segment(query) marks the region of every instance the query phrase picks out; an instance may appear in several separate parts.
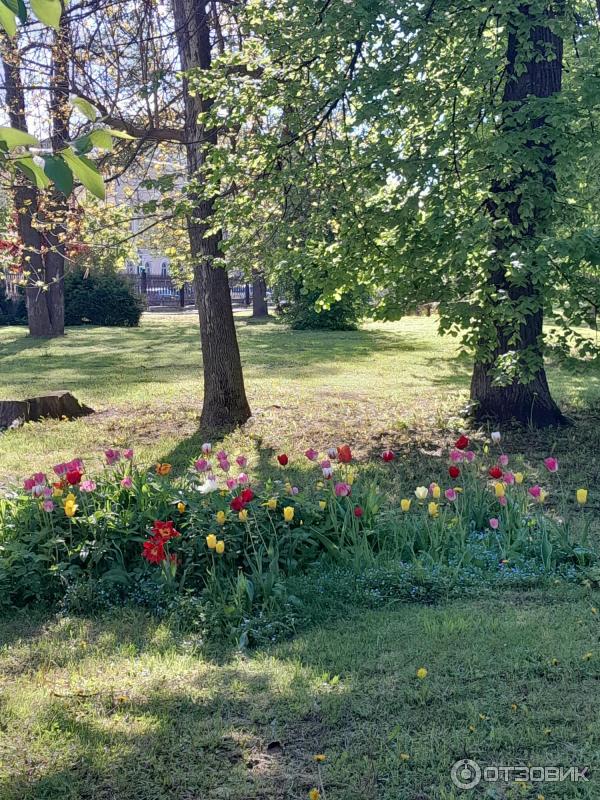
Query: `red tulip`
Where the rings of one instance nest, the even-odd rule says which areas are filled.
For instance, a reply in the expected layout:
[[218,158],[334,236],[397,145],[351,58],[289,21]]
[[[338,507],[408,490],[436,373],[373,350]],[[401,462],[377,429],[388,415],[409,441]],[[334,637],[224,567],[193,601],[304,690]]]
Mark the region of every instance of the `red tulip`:
[[488,474],[493,478],[495,479],[499,479],[501,478],[503,473],[501,468],[499,466],[495,465],[488,470]]
[[453,465],[451,466],[450,466],[448,470],[449,474],[452,479],[457,479],[460,474],[460,470],[458,466]]
[[252,489],[248,487],[241,492],[240,496],[245,504],[250,502],[254,497],[254,493]]
[[461,435],[456,441],[455,443],[455,447],[460,450],[464,450],[468,447],[469,443],[469,439],[465,435]]
[[68,483],[72,486],[79,484],[81,482],[82,474],[79,470],[74,470],[66,472],[66,479]]
[[394,452],[390,450],[387,450],[382,453],[382,458],[384,462],[391,462],[394,460],[395,456]]
[[338,460],[342,463],[349,463],[352,459],[352,453],[350,448],[348,445],[344,445],[337,448]]
[[362,508],[363,507],[357,506],[354,509],[354,515],[357,519],[362,517],[364,512]]
[[241,494],[232,499],[230,503],[230,508],[234,511],[238,512],[244,509],[246,504],[243,498],[242,494]]
[[289,459],[287,455],[288,454],[281,454],[277,456],[277,459],[280,465],[285,467],[288,463]]

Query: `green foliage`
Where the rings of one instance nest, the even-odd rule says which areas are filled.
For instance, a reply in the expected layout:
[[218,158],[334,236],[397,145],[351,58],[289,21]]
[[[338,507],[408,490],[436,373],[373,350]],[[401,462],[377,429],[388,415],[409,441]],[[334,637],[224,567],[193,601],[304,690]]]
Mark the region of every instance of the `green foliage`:
[[359,298],[350,293],[324,307],[318,306],[322,294],[318,291],[305,291],[300,280],[288,282],[285,288],[280,285],[277,289],[282,290],[287,302],[282,307],[282,319],[289,324],[292,329],[299,330],[331,330],[344,331],[355,330],[359,319],[365,312],[365,307]]
[[89,270],[80,267],[68,273],[65,277],[65,325],[72,326],[91,324],[95,325],[131,327],[138,326],[142,311],[142,304],[125,277],[114,273]]
[[[498,381],[525,380],[541,366],[538,342],[519,352],[524,323],[543,307],[567,333],[570,348],[589,356],[591,347],[572,330],[600,304],[596,256],[583,243],[579,232],[597,227],[600,84],[596,75],[599,51],[595,10],[575,0],[561,5],[558,13],[543,1],[524,6],[515,0],[494,8],[476,1],[460,7],[448,2],[409,5],[392,2],[326,3],[322,8],[307,0],[277,0],[269,4],[249,2],[242,19],[244,49],[224,57],[211,74],[194,76],[206,94],[216,98],[208,119],[216,124],[227,118],[237,132],[234,148],[227,136],[206,157],[207,192],[216,195],[216,221],[229,232],[225,249],[244,261],[261,264],[274,276],[292,272],[327,302],[350,287],[370,286],[377,300],[372,312],[379,318],[395,318],[422,302],[439,301],[441,330],[458,336],[480,362],[495,361]],[[544,27],[562,39],[565,65],[562,92],[512,101],[509,92],[530,63],[555,61],[557,44],[534,42],[535,32]],[[508,71],[509,31],[516,51]]]

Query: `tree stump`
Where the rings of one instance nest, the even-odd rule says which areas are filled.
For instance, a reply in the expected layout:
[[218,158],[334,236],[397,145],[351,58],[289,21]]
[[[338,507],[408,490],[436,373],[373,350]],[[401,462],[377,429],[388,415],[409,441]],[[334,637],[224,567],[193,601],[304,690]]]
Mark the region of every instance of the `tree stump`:
[[15,400],[0,400],[0,428],[8,428],[31,421],[38,421],[45,418],[70,420],[92,414],[94,410],[83,404],[68,391],[59,391],[19,401]]

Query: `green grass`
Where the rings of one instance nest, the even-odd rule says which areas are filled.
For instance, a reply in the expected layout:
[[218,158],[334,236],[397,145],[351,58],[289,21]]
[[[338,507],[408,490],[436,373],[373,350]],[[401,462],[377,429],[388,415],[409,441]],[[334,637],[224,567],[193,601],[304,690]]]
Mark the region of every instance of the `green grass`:
[[[320,449],[346,440],[352,444],[361,458],[370,458],[387,446],[398,448],[408,460],[418,458],[414,473],[435,467],[445,446],[462,422],[457,415],[467,400],[470,363],[458,354],[456,340],[437,336],[435,319],[412,317],[397,323],[367,325],[358,332],[343,333],[292,331],[275,323],[255,325],[242,318],[237,323],[248,394],[255,417],[241,431],[227,439],[226,446],[253,451],[273,449],[300,452],[310,445]],[[0,436],[0,480],[11,480],[76,455],[96,464],[100,452],[107,446],[133,445],[142,461],[170,461],[180,469],[196,454],[205,435],[197,430],[201,399],[201,362],[196,316],[145,315],[139,330],[88,328],[70,329],[64,339],[49,342],[30,339],[23,328],[0,328],[0,398],[24,397],[51,390],[68,389],[98,412],[92,417],[69,423],[53,421],[32,424]],[[577,371],[550,367],[550,380],[556,397],[578,421],[578,428],[562,433],[516,436],[513,444],[537,459],[552,449],[593,485],[599,476],[592,454],[600,445],[598,422],[600,403],[600,370],[596,366]]]
[[[350,607],[345,619],[300,635],[285,644],[215,662],[198,656],[191,642],[177,637],[170,628],[129,611],[101,621],[65,619],[43,623],[24,617],[0,623],[0,704],[0,797],[4,800],[26,800],[92,798],[96,800],[195,800],[201,798],[300,800],[320,781],[314,755],[322,752],[327,758],[321,771],[326,800],[448,800],[468,795],[452,789],[450,767],[463,756],[488,764],[590,765],[593,775],[590,784],[548,785],[490,791],[489,798],[597,798],[600,794],[600,694],[597,689],[600,672],[598,593],[562,588],[556,591],[495,596],[428,607],[406,606],[394,610],[366,611]],[[420,666],[428,668],[428,677],[420,683],[414,675]]]

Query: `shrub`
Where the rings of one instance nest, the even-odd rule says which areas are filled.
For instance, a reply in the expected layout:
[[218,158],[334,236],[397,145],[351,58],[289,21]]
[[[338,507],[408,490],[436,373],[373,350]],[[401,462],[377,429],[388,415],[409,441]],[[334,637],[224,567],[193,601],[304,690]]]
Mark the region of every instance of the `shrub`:
[[141,300],[136,296],[126,278],[115,273],[89,271],[79,268],[65,275],[65,325],[72,326],[91,324],[105,326],[133,327],[138,325],[142,310]]
[[[212,638],[257,637],[257,630],[290,630],[300,615],[297,596],[290,592],[290,579],[308,574],[318,562],[333,563],[362,578],[356,583],[375,598],[428,599],[455,586],[488,580],[491,585],[527,585],[541,577],[588,569],[597,559],[588,542],[587,492],[579,489],[575,508],[554,516],[545,510],[546,490],[507,468],[507,457],[500,451],[495,459],[469,450],[467,437],[461,437],[449,455],[448,489],[434,483],[414,488],[393,502],[384,502],[378,486],[361,480],[347,445],[328,453],[301,490],[287,481],[288,456],[277,456],[282,479],[252,485],[246,472],[230,478],[232,460],[222,451],[212,463],[208,445],[182,478],[173,478],[168,463],[147,471],[136,466],[132,451],[107,451],[105,471],[91,479],[79,459],[55,466],[52,479],[40,472],[25,480],[22,491],[0,502],[0,582],[5,604],[58,603],[73,611],[93,610],[131,601],[161,614],[173,613],[181,620],[195,619]],[[395,453],[386,450],[382,460],[394,470]],[[550,479],[559,467],[553,459],[545,459]],[[308,449],[306,459],[315,463],[319,454]],[[235,458],[241,470],[246,469],[247,458]]]
[[0,279],[0,325],[20,325],[27,324],[27,311],[24,291],[20,289],[16,300],[9,299],[7,295],[5,282]]
[[290,300],[280,308],[282,319],[289,324],[292,329],[299,330],[317,330],[348,331],[356,329],[358,320],[364,315],[365,301],[361,295],[356,293],[347,293],[338,301],[332,303],[329,308],[319,308],[317,304],[321,296],[319,291],[306,292],[301,281],[294,281],[285,287],[279,287]]

